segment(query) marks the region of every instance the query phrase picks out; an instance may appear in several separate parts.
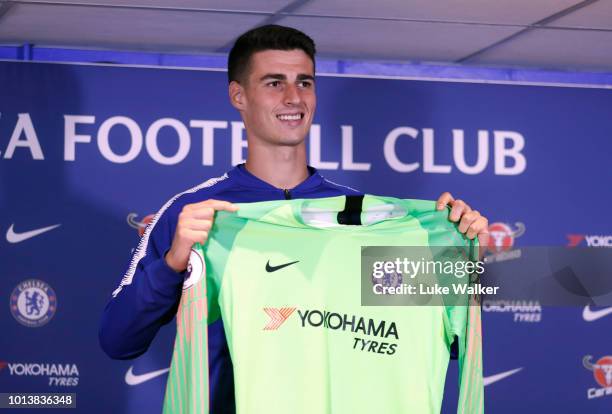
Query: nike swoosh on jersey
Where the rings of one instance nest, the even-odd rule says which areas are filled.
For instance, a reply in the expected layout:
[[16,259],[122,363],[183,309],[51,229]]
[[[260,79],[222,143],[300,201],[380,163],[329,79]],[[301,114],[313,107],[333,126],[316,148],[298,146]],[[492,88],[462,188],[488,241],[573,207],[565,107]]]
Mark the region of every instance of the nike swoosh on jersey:
[[60,226],[62,224],[58,224],[21,233],[14,232],[14,224],[12,224],[7,231],[6,236],[6,240],[10,243],[19,243],[42,234],[49,231],[54,229]]
[[588,322],[591,322],[597,320],[606,316],[610,314],[612,314],[612,307],[608,307],[604,309],[598,310],[592,310],[590,309],[590,305],[586,305],[583,311],[583,319]]
[[268,261],[266,264],[266,271],[269,272],[274,272],[281,269],[291,265],[299,262],[300,261],[295,261],[283,264],[276,266],[271,266],[268,259]]
[[522,367],[515,369],[504,372],[489,376],[483,378],[483,382],[484,386],[487,386],[506,378],[517,373],[523,369]]
[[126,384],[133,386],[138,385],[155,378],[168,372],[170,368],[161,369],[144,374],[136,375],[133,372],[133,366],[130,366],[125,376],[125,380]]

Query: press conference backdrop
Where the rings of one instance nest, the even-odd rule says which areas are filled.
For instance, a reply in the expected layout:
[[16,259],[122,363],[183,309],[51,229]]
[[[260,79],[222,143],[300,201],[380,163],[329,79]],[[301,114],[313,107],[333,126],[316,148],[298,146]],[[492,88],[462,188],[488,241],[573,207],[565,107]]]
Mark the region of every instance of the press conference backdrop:
[[[163,328],[146,354],[132,361],[112,361],[101,351],[97,339],[98,322],[103,308],[120,279],[147,220],[173,195],[224,172],[246,157],[246,145],[242,121],[227,100],[226,73],[217,71],[7,62],[0,62],[0,387],[1,392],[76,392],[78,413],[125,413],[160,412],[174,335],[173,323]],[[451,191],[488,216],[498,244],[492,250],[511,255],[525,246],[612,246],[611,218],[612,90],[599,88],[476,83],[322,76],[317,79],[318,109],[308,140],[309,162],[331,180],[371,193],[408,198],[434,199],[444,191]],[[485,393],[487,413],[612,413],[612,318],[610,308],[589,305],[560,308],[545,307],[537,303],[497,303],[493,300],[484,303],[483,316]],[[453,412],[457,396],[456,361],[450,364],[443,412]]]

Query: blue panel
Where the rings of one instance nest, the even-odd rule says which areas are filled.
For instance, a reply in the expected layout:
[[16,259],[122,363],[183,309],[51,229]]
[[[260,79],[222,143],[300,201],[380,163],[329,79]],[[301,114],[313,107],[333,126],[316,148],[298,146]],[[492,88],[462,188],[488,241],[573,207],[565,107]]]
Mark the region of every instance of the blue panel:
[[[547,83],[601,85],[612,85],[612,73],[604,72],[557,71],[521,68],[505,68],[453,65],[438,65],[403,62],[336,60],[326,58],[317,60],[317,73],[326,73],[418,78],[508,81]],[[0,46],[0,59],[11,59],[53,62],[82,62],[87,63],[98,62],[135,65],[226,69],[227,56],[223,54],[173,54],[101,50],[50,48],[28,45],[22,47]]]
[[94,50],[75,50],[55,48],[44,48],[40,47],[35,49],[34,54],[34,60],[50,62],[101,62],[123,64],[153,65],[158,66],[160,63],[159,55],[150,53],[124,52],[116,51]]
[[[212,165],[204,165],[202,129],[189,126],[192,120],[241,121],[227,99],[226,73],[214,71],[13,62],[0,62],[0,293],[1,352],[0,357],[0,391],[78,392],[77,412],[89,414],[159,412],[166,376],[131,387],[123,380],[130,365],[139,374],[168,367],[173,336],[172,326],[165,328],[147,353],[134,361],[110,361],[97,346],[97,324],[103,306],[118,283],[139,235],[126,221],[131,212],[140,219],[158,210],[170,196],[227,170],[232,162],[232,127],[215,129]],[[606,89],[329,77],[318,78],[318,111],[314,122],[320,126],[321,151],[316,158],[335,164],[320,169],[331,180],[377,194],[432,199],[448,189],[487,215],[491,222],[525,230],[509,232],[516,249],[529,245],[565,245],[568,235],[612,235],[608,207],[612,204],[610,156],[612,152],[612,90]],[[606,378],[583,366],[583,357],[590,355],[602,367],[611,365],[612,316],[586,320],[582,308],[544,309],[539,312],[501,311],[489,306],[484,312],[485,376],[522,369],[486,388],[487,413],[610,413],[612,396],[599,396]],[[32,328],[18,322],[9,309],[11,292],[27,279],[40,279],[54,289],[57,307],[47,325]],[[189,149],[184,159],[173,165],[161,165],[143,142],[152,123],[163,118],[176,118],[189,132]],[[422,76],[430,70],[443,77],[452,76],[452,68],[396,65],[385,67],[344,62],[343,70]],[[160,55],[80,51],[82,59],[135,61],[158,60]],[[170,127],[160,129],[156,141],[160,152],[168,157],[177,151],[177,133]],[[19,233],[61,223],[44,234],[19,243],[8,243],[4,236],[12,224]],[[78,373],[29,375],[34,364],[62,364],[77,367]],[[38,49],[33,58],[67,60],[66,52]],[[124,155],[134,143],[143,144],[130,161],[113,163],[111,155]],[[108,135],[110,149],[104,146],[101,125],[115,122]],[[448,402],[456,397],[453,367],[448,384]],[[500,71],[496,74],[504,80],[529,73]],[[473,74],[486,79],[496,72],[474,68]],[[204,64],[222,64],[217,56],[195,61]],[[182,62],[183,57],[163,55],[163,63]],[[486,144],[480,153],[477,142],[480,130]],[[526,321],[523,314],[540,316]],[[484,160],[481,168],[474,167],[478,159]],[[453,412],[452,404],[446,403],[446,412]],[[342,143],[353,142],[352,152]],[[368,167],[360,172],[356,162]],[[134,124],[131,134],[125,124]],[[457,137],[463,132],[464,145]]]
[[10,59],[14,60],[19,59],[18,49],[17,47],[9,46],[0,46],[0,59]]

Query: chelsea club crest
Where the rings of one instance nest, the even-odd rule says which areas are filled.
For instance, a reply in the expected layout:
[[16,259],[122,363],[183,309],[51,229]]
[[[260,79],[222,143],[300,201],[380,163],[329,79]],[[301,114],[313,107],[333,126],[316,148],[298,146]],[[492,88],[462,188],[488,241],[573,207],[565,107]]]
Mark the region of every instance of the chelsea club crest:
[[36,279],[27,279],[16,286],[11,295],[10,300],[10,307],[13,317],[21,324],[28,327],[40,327],[48,323],[53,317],[57,309],[57,298],[55,292],[46,282]]

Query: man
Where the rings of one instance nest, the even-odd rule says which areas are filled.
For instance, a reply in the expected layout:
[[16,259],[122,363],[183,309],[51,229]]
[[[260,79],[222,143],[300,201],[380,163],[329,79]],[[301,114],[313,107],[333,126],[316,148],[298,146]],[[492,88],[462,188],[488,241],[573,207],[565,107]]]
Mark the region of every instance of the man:
[[[160,327],[173,319],[180,300],[184,273],[187,268],[192,245],[197,242],[204,243],[212,226],[216,210],[236,211],[235,202],[251,202],[280,199],[322,197],[359,194],[356,190],[333,183],[323,178],[314,168],[307,166],[305,141],[316,110],[314,42],[302,32],[286,27],[268,25],[250,31],[239,37],[228,57],[229,96],[231,103],[240,113],[244,122],[248,144],[248,156],[245,164],[237,166],[221,177],[211,179],[174,197],[163,206],[145,232],[134,254],[130,265],[103,314],[99,335],[101,346],[110,357],[118,359],[134,358],[145,352]],[[232,367],[222,325],[219,321],[209,326],[210,392],[211,412],[234,412]],[[487,220],[461,200],[456,200],[447,192],[438,198],[438,209],[451,205],[450,220],[459,222],[459,230],[471,239],[478,236],[482,245],[488,244]]]

